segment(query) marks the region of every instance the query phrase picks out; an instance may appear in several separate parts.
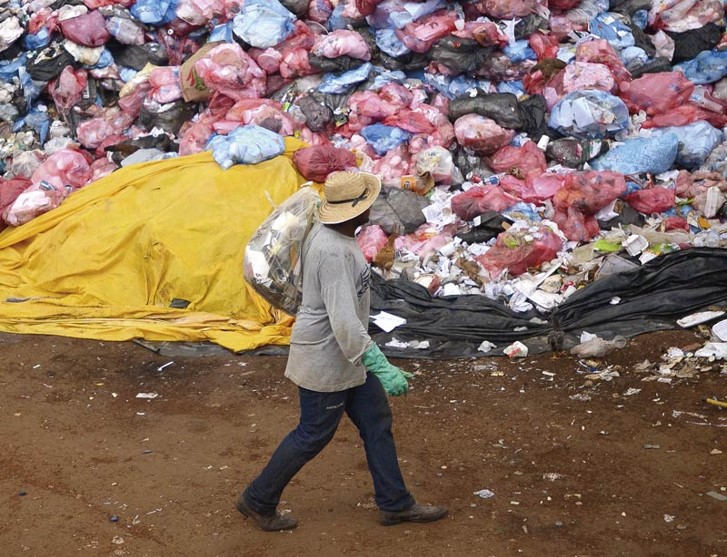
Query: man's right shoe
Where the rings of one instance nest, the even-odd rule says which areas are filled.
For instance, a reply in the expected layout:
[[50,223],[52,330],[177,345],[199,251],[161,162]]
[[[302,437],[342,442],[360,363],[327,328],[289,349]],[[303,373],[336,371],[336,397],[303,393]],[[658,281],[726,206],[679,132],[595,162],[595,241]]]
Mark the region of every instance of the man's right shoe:
[[441,506],[427,505],[423,505],[416,503],[413,506],[406,510],[398,512],[380,511],[380,524],[387,526],[395,525],[404,522],[409,522],[426,523],[435,521],[444,518],[448,512],[446,508]]
[[283,515],[277,511],[271,515],[263,515],[252,510],[244,500],[243,495],[239,495],[236,505],[237,510],[244,516],[251,519],[256,523],[258,527],[264,531],[277,531],[295,529],[298,523],[296,519],[292,517]]

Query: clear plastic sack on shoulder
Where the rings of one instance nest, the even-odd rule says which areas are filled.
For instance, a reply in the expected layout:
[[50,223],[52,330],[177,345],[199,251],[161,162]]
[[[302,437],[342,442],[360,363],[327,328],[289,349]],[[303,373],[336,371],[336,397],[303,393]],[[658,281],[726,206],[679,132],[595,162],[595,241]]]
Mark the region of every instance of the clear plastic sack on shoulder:
[[313,188],[304,186],[273,210],[253,234],[246,246],[243,265],[244,278],[267,302],[291,315],[296,314],[302,298],[302,250],[306,237],[317,220],[317,209],[320,197]]

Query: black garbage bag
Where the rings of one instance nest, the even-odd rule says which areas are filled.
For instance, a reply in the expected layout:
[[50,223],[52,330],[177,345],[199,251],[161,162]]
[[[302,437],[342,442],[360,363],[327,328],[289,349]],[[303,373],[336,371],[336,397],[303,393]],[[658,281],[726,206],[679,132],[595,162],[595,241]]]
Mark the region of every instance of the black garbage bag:
[[184,123],[192,118],[196,111],[196,105],[179,100],[164,106],[166,108],[161,112],[155,112],[142,105],[138,121],[139,125],[148,130],[157,127],[173,135],[177,135],[181,127]]
[[125,66],[133,69],[139,71],[148,63],[158,66],[166,66],[168,63],[168,57],[166,51],[163,46],[157,43],[146,43],[142,45],[124,45],[114,40],[109,40],[106,46],[113,56],[116,63],[121,66]]
[[631,16],[637,11],[644,10],[650,10],[652,6],[652,0],[611,0],[609,11],[625,14]]
[[464,147],[458,146],[453,154],[453,160],[456,167],[460,169],[465,178],[469,179],[474,175],[481,177],[485,177],[492,176],[494,173],[488,165],[485,158],[478,155]]
[[675,41],[675,49],[672,61],[674,64],[695,58],[700,52],[714,49],[720,41],[722,36],[722,28],[716,24],[711,22],[698,29],[694,29],[679,33],[667,31],[667,34]]
[[127,157],[140,149],[146,149],[155,148],[165,152],[178,152],[180,145],[166,134],[160,134],[156,136],[152,135],[144,136],[133,139],[120,142],[113,145],[105,146],[105,153],[111,153],[111,158],[113,162],[119,164]]
[[536,14],[531,14],[518,20],[515,26],[515,31],[514,35],[517,40],[526,39],[536,31],[540,30],[544,31],[548,31],[550,27],[549,20]]
[[420,226],[426,222],[426,218],[422,212],[423,208],[429,205],[429,201],[424,197],[416,193],[396,187],[383,186],[380,194],[371,208],[369,222],[380,226],[388,234],[396,234],[401,235],[413,232]]
[[478,216],[479,224],[465,232],[457,233],[455,236],[470,244],[475,243],[484,243],[497,236],[504,230],[503,223],[510,222],[495,211],[488,211]]
[[547,110],[547,106],[545,98],[541,95],[536,94],[519,101],[518,106],[523,122],[521,129],[530,136],[537,139],[546,133],[548,129],[546,118]]
[[656,56],[656,49],[652,41],[644,31],[632,22],[628,23],[635,41],[635,46],[640,48],[645,51],[650,58]]
[[434,43],[429,53],[432,61],[436,62],[443,65],[456,74],[475,72],[483,63],[485,59],[491,55],[493,49],[488,47],[482,47],[474,39],[465,39],[450,35]]
[[40,50],[28,52],[26,68],[29,75],[34,81],[47,82],[58,76],[66,66],[70,66],[77,67],[78,65],[72,55],[63,47],[61,42],[57,41],[51,43],[46,47]]
[[280,3],[289,11],[294,14],[297,18],[301,19],[305,19],[308,13],[308,0],[280,0]]
[[355,69],[363,65],[364,61],[359,59],[350,57],[345,55],[334,58],[328,58],[312,54],[309,54],[309,62],[312,67],[317,69],[324,73],[339,73]]
[[607,151],[606,143],[598,140],[586,140],[570,138],[562,138],[551,141],[546,148],[546,153],[549,158],[565,166],[572,168],[578,168],[586,162],[606,151]]
[[627,67],[633,79],[636,79],[647,73],[653,73],[668,72],[672,71],[672,65],[668,58],[662,57],[655,57],[644,64],[640,64],[632,67],[632,66]]
[[474,96],[463,96],[455,98],[450,102],[448,115],[452,122],[467,114],[475,113],[493,120],[502,127],[510,129],[520,129],[524,124],[516,96],[511,93],[487,93],[478,88]]
[[327,106],[322,98],[319,98],[315,95],[311,94],[302,97],[297,100],[297,104],[303,113],[306,119],[306,125],[314,132],[319,132],[323,130],[332,122],[334,117],[333,110]]
[[411,52],[398,57],[392,57],[383,52],[379,52],[379,63],[385,68],[392,71],[402,71],[407,72],[416,71],[424,68],[431,62],[427,53],[417,53]]

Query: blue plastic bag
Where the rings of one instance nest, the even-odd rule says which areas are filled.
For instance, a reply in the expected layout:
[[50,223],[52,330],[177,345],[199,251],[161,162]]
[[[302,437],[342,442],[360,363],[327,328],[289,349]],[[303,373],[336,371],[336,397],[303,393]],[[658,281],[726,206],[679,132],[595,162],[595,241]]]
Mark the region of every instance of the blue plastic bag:
[[444,0],[427,0],[423,2],[402,2],[399,0],[383,0],[376,8],[373,14],[366,18],[367,23],[374,29],[401,29],[408,24],[417,20],[438,10],[445,8],[447,4]]
[[627,128],[629,123],[629,116],[628,109],[621,99],[607,92],[598,90],[580,90],[571,92],[554,106],[549,116],[548,126],[563,134],[583,139],[597,139],[613,135]]
[[363,64],[358,68],[337,74],[333,73],[325,74],[317,89],[320,92],[326,94],[343,94],[347,92],[354,86],[368,79],[369,74],[373,67],[369,62]]
[[375,41],[379,49],[386,54],[393,57],[401,56],[410,52],[410,51],[398,37],[394,29],[381,29],[376,31],[375,36]]
[[99,59],[95,65],[90,66],[84,65],[84,68],[91,69],[101,69],[109,67],[115,63],[113,56],[110,51],[106,48],[104,48],[101,53]]
[[686,61],[676,65],[675,68],[681,70],[689,80],[696,84],[706,84],[718,81],[727,75],[727,51],[721,51],[713,50],[711,51],[704,51],[697,55],[694,59]]
[[360,131],[361,135],[373,148],[378,155],[382,156],[392,149],[411,138],[411,134],[397,127],[377,123],[365,127]]
[[33,34],[27,33],[23,39],[23,45],[26,50],[37,50],[46,47],[50,42],[50,33],[46,27],[42,27],[38,32]]
[[529,46],[529,42],[526,40],[516,40],[515,42],[506,46],[502,49],[503,53],[507,56],[510,61],[514,63],[519,63],[528,60],[537,60],[537,56],[533,49]]
[[592,34],[607,40],[614,49],[619,50],[635,45],[635,39],[630,27],[613,14],[606,11],[595,16],[590,22],[589,29]]
[[233,29],[232,22],[227,22],[227,23],[214,26],[210,33],[209,37],[208,42],[216,42],[223,41],[229,43],[233,42]]
[[668,171],[675,162],[679,146],[679,139],[675,133],[666,133],[659,136],[629,138],[614,146],[606,153],[592,160],[589,164],[593,169],[601,171],[614,171],[629,175],[645,173],[657,174]]
[[467,94],[471,91],[478,88],[488,92],[492,84],[489,80],[471,78],[463,75],[460,75],[453,78],[439,74],[423,73],[422,80],[426,84],[434,88],[451,100]]
[[176,15],[176,10],[177,0],[138,0],[130,7],[130,12],[136,19],[145,24],[157,25],[163,25],[175,19]]
[[285,144],[282,136],[265,128],[255,125],[246,125],[235,129],[226,136],[220,135],[213,136],[207,143],[206,150],[211,150],[214,158],[223,169],[227,169],[236,164],[256,164],[270,159],[282,154],[285,150]]
[[677,165],[690,170],[695,169],[702,165],[714,148],[724,140],[723,132],[704,121],[697,121],[684,126],[665,127],[652,130],[652,136],[660,136],[666,133],[673,133],[679,138],[679,146],[676,159]]
[[0,60],[0,81],[5,82],[10,82],[12,78],[17,76],[20,69],[25,67],[27,59],[26,53],[22,52],[16,59],[10,61]]
[[297,17],[276,0],[246,0],[242,10],[233,20],[233,32],[242,40],[254,47],[261,48],[267,48],[275,46],[284,40],[294,32],[294,24]]
[[50,128],[50,118],[47,111],[47,106],[39,104],[37,107],[32,108],[26,116],[16,121],[13,126],[13,131],[17,132],[25,126],[32,128],[38,135],[40,144],[43,145],[47,138]]

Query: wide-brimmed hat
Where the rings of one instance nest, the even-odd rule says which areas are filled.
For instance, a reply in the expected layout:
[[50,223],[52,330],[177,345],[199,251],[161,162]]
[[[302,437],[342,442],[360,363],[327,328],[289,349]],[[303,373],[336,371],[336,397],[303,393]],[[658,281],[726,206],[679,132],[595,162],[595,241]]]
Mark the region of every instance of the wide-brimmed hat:
[[381,190],[381,180],[376,176],[367,172],[345,171],[330,173],[324,184],[324,199],[319,208],[319,220],[325,224],[337,224],[353,219],[371,207]]

